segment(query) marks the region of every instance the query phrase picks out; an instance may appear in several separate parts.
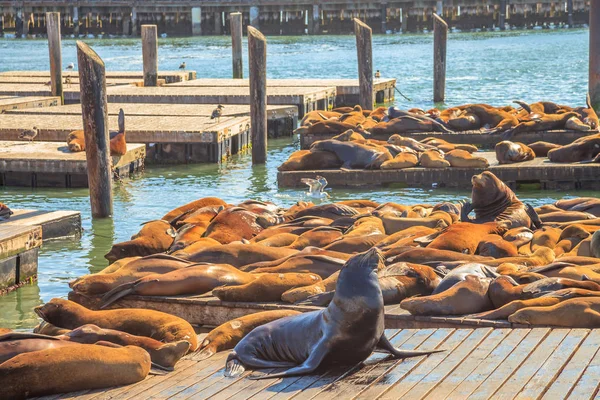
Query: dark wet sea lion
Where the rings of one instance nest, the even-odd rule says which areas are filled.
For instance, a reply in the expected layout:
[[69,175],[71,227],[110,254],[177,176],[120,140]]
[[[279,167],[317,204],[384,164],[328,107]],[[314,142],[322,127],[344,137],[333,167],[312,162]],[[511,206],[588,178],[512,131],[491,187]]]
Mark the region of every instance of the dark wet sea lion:
[[530,307],[522,309],[509,316],[508,322],[532,325],[551,326],[557,326],[573,328],[597,328],[600,324],[600,297],[580,297],[564,301],[552,306],[544,307]]
[[274,273],[270,274],[263,274],[247,284],[235,286],[220,286],[212,290],[212,294],[223,301],[246,302],[280,301],[283,293],[292,288],[311,285],[321,280],[320,276],[312,273]]
[[568,145],[562,146],[561,148],[550,150],[548,153],[548,157],[550,161],[559,163],[570,162],[570,163],[590,160],[600,154],[600,134],[585,137],[580,141],[576,141]]
[[481,279],[486,279],[490,280],[499,276],[495,269],[479,263],[465,263],[465,264],[453,269],[446,274],[436,287],[432,294],[442,293],[459,283],[465,280],[467,276],[475,276]]
[[560,145],[541,141],[539,141],[528,145],[534,152],[535,156],[538,157],[547,157],[549,151],[553,149],[559,148],[562,146]]
[[257,327],[272,321],[286,317],[300,314],[300,311],[288,310],[271,310],[247,315],[226,322],[211,330],[202,342],[199,349],[197,358],[200,360],[208,359],[217,352],[234,348],[240,340]]
[[56,337],[33,333],[15,332],[11,332],[0,335],[0,364],[20,354],[27,353],[56,348],[61,348],[74,345],[73,343],[63,341]]
[[531,148],[524,144],[519,142],[513,142],[505,140],[500,142],[496,144],[495,148],[496,158],[499,164],[507,164],[527,161],[535,159],[536,154]]
[[390,152],[385,147],[376,147],[365,145],[355,142],[342,142],[334,140],[323,140],[315,142],[311,146],[311,152],[320,151],[328,151],[335,154],[343,163],[341,168],[360,169],[379,169],[382,163],[392,159]]
[[313,273],[318,275],[324,279],[328,277],[340,269],[346,261],[346,259],[341,259],[319,254],[307,254],[290,257],[277,266],[267,267],[261,267],[252,270],[252,274],[271,273],[288,273],[292,272],[299,273]]
[[197,348],[197,337],[195,331],[188,322],[178,317],[158,311],[141,309],[125,309],[98,311],[90,310],[72,301],[55,298],[42,306],[38,306],[34,310],[38,316],[54,325],[69,329],[74,329],[87,324],[94,324],[101,328],[112,329],[140,336],[147,336],[160,341],[171,342],[186,340],[191,344],[192,351]]
[[176,232],[169,223],[163,220],[157,220],[145,223],[142,229],[137,234],[132,236],[132,240],[114,244],[111,249],[104,257],[112,263],[122,258],[137,256],[146,256],[166,252],[173,242]]
[[327,120],[319,121],[312,124],[308,124],[297,129],[293,132],[302,135],[330,135],[332,136],[340,134],[348,130],[356,127],[356,125],[349,123],[343,122],[336,120],[329,119]]
[[294,219],[298,219],[307,216],[312,216],[317,217],[328,218],[334,220],[345,217],[351,217],[355,216],[359,214],[355,209],[349,206],[342,204],[325,204],[323,205],[318,205],[303,209],[299,211],[295,214]]
[[326,309],[306,313],[277,320],[261,326],[254,330],[238,343],[227,359],[225,376],[239,376],[247,368],[273,368],[282,367],[291,368],[284,372],[265,376],[270,378],[312,373],[322,364],[340,363],[351,364],[362,362],[377,348],[390,352],[395,358],[401,358],[432,353],[429,351],[404,351],[394,348],[384,334],[384,304],[377,277],[377,271],[382,265],[381,253],[375,248],[364,253],[356,255],[345,264],[338,278],[334,299]]
[[336,169],[342,166],[343,163],[336,154],[328,151],[316,151],[312,152],[309,150],[302,150],[295,152],[283,163],[278,167],[278,171],[295,171],[308,170],[331,169]]
[[290,256],[299,252],[293,249],[262,246],[259,244],[248,244],[232,243],[227,245],[222,245],[208,248],[189,256],[188,260],[195,262],[202,262],[218,264],[228,264],[238,268],[258,262],[275,260]]
[[148,352],[141,348],[134,346],[129,346],[117,348],[95,345],[76,344],[71,346],[21,354],[4,363],[0,364],[0,384],[2,388],[2,397],[9,399],[23,399],[27,397],[47,395],[132,384],[141,381],[149,374],[151,362]]

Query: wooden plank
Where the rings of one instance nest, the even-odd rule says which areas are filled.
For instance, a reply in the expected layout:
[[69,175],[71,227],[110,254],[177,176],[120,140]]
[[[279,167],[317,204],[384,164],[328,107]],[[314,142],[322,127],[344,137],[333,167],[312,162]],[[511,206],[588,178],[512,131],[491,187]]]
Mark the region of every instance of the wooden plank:
[[0,261],[5,259],[35,248],[39,248],[42,244],[42,230],[40,226],[14,226],[0,225]]
[[[190,79],[196,79],[196,71],[188,70],[184,72],[180,71],[160,71],[158,77],[160,79],[165,79],[169,83],[178,82]],[[50,77],[50,71],[7,71],[5,72],[0,72],[0,77],[32,77],[43,78],[47,81]],[[109,78],[143,80],[143,71],[107,71],[106,76]]]
[[266,113],[267,99],[266,72],[267,45],[265,36],[259,31],[249,25],[248,30],[248,42],[249,60],[250,86],[249,84],[252,142],[252,165],[262,164],[266,163],[267,153],[267,117]]
[[8,96],[0,99],[0,114],[13,110],[21,110],[35,108],[51,107],[60,105],[60,97],[51,96],[47,97],[33,96]]
[[509,329],[494,329],[476,349],[450,374],[433,389],[427,396],[429,399],[444,399],[470,374],[482,363],[511,332]]
[[81,213],[78,211],[51,211],[35,210],[13,209],[13,214],[8,221],[0,221],[0,226],[27,226],[32,227],[37,226],[41,226],[42,230],[42,239],[45,240],[70,236],[79,235],[81,231]]
[[591,330],[589,334],[577,349],[575,355],[571,358],[547,391],[543,396],[543,399],[548,400],[566,398],[571,390],[579,380],[586,368],[600,348],[600,330]]
[[546,328],[534,328],[529,334],[499,366],[484,380],[479,382],[480,384],[475,391],[469,398],[478,399],[488,399],[505,384],[505,383],[529,356],[529,355],[535,351],[546,336],[550,333],[550,329]]
[[[523,400],[528,399],[541,398],[541,396],[546,390],[555,380],[569,360],[573,354],[588,335],[590,331],[586,329],[572,329],[556,349],[521,391],[513,398]],[[523,369],[522,367],[519,372]]]
[[581,377],[567,398],[570,399],[576,400],[583,399],[590,399],[597,395],[600,391],[600,382],[597,377],[600,376],[600,351],[596,351],[594,356],[587,366]]

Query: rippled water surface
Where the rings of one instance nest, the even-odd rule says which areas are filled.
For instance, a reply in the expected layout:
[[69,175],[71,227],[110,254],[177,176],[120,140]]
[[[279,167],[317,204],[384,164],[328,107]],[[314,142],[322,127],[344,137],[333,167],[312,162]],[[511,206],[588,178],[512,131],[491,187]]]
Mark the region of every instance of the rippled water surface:
[[[38,321],[31,308],[54,297],[64,297],[68,292],[68,281],[89,272],[95,272],[108,265],[103,256],[115,241],[126,240],[139,229],[141,223],[160,217],[172,208],[204,196],[217,196],[233,203],[252,198],[289,205],[304,198],[304,190],[278,189],[275,169],[299,146],[296,139],[270,140],[267,166],[251,167],[250,155],[239,155],[220,165],[151,166],[140,176],[115,185],[114,219],[91,221],[88,189],[65,190],[60,189],[0,188],[0,200],[15,208],[30,208],[52,210],[77,210],[82,212],[84,233],[81,240],[45,242],[39,258],[38,283],[20,289],[0,298],[0,326],[22,328],[33,327]],[[496,105],[506,104],[515,99],[531,102],[544,99],[572,105],[583,105],[587,88],[588,33],[584,30],[564,31],[547,32],[462,33],[449,35],[446,97],[448,105],[472,102],[484,102]],[[356,76],[355,39],[350,36],[320,36],[316,37],[268,37],[268,76],[275,78],[328,78]],[[374,65],[383,75],[397,78],[399,88],[411,101],[397,95],[397,104],[402,107],[432,107],[432,35],[388,35],[373,37]],[[175,70],[185,60],[189,69],[197,70],[198,77],[226,78],[231,76],[230,40],[225,37],[202,37],[185,39],[159,39],[159,70]],[[434,202],[468,197],[470,192],[447,189],[370,188],[363,190],[334,189],[329,191],[333,201],[358,198],[405,203]],[[0,71],[19,70],[49,70],[47,47],[44,40],[0,40]],[[88,39],[89,43],[105,61],[108,70],[142,70],[141,43],[135,39]],[[531,190],[518,192],[519,196],[535,205],[549,203],[561,197],[573,195],[599,195],[592,192],[563,193]],[[75,40],[63,40],[63,63],[76,62]]]

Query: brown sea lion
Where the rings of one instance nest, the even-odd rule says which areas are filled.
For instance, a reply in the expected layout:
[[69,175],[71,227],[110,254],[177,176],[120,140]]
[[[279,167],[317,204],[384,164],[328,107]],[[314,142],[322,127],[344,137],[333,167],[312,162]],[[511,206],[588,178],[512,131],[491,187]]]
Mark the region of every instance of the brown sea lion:
[[148,375],[151,365],[150,357],[147,351],[136,346],[129,346],[117,348],[112,348],[104,346],[79,344],[66,347],[44,350],[37,352],[21,354],[4,363],[0,364],[0,384],[2,388],[2,397],[9,399],[23,399],[27,397],[47,395],[132,384],[141,381]]
[[562,146],[561,148],[550,150],[548,153],[548,157],[551,162],[563,163],[568,162],[570,163],[591,160],[599,154],[600,154],[600,134],[585,137],[580,141],[576,141],[568,145]]
[[68,147],[69,151],[74,152],[78,152],[85,151],[85,138],[83,130],[77,130],[69,133],[66,140]]
[[310,297],[316,295],[329,292],[334,291],[340,271],[338,270],[327,278],[308,286],[304,286],[290,289],[283,293],[281,297],[282,301],[290,303],[299,303],[304,301]]
[[590,234],[582,225],[574,224],[567,227],[562,231],[557,243],[554,248],[555,255],[559,256],[565,253],[569,252],[580,242],[590,236]]
[[109,252],[104,256],[108,261],[112,263],[122,258],[136,256],[146,256],[166,252],[173,242],[176,232],[169,223],[163,220],[156,220],[145,223],[140,231],[131,237],[132,240],[114,244]]
[[402,169],[415,167],[419,162],[419,158],[415,154],[407,152],[403,152],[396,155],[393,159],[386,161],[380,165],[381,170],[397,169]]
[[414,248],[393,256],[388,256],[389,252],[386,252],[386,263],[388,264],[400,262],[406,262],[418,264],[432,265],[429,263],[444,262],[451,262],[455,261],[464,262],[479,262],[486,263],[494,260],[490,257],[486,257],[468,254],[459,253],[454,251],[433,249],[429,248]]
[[505,133],[505,137],[509,138],[524,132],[539,131],[543,131],[557,129],[564,129],[567,121],[568,120],[573,117],[578,117],[578,114],[574,112],[566,112],[562,114],[547,114],[541,113],[534,119],[521,122]]
[[298,250],[285,248],[266,247],[259,244],[249,244],[231,243],[231,244],[212,247],[203,250],[188,257],[188,261],[221,264],[228,264],[238,268],[258,262],[277,260],[298,253]]
[[482,127],[486,128],[486,133],[498,133],[503,132],[518,125],[519,121],[515,116],[505,111],[486,104],[472,104],[461,107],[465,113],[475,115],[479,120]]
[[453,130],[458,131],[463,131],[476,130],[481,127],[481,123],[480,118],[475,114],[466,112],[462,112],[459,116],[452,118],[448,119],[447,123]]
[[419,162],[422,167],[429,168],[446,168],[451,166],[450,162],[445,159],[443,153],[438,150],[430,150],[420,153]]
[[429,150],[433,150],[436,148],[433,146],[428,144],[422,143],[414,139],[406,137],[403,137],[397,134],[395,134],[390,136],[387,142],[395,145],[400,146],[407,147],[417,152],[423,152]]
[[336,169],[342,166],[343,163],[335,153],[327,151],[319,151],[302,150],[292,153],[288,159],[278,167],[278,171],[295,171],[308,170],[331,169]]
[[254,243],[259,243],[263,246],[274,247],[287,247],[293,243],[297,240],[299,236],[291,233],[281,233],[267,238],[263,240]]
[[590,250],[591,256],[596,258],[600,258],[600,230],[594,232],[590,241]]
[[176,231],[176,235],[173,242],[168,251],[171,253],[185,248],[189,246],[197,241],[201,239],[206,231],[206,226],[200,226],[191,224],[184,225]]
[[339,270],[348,258],[341,259],[319,254],[305,254],[291,257],[276,266],[256,268],[252,270],[252,274],[272,273],[313,273],[318,275],[323,279],[325,279]]
[[56,338],[69,343],[94,344],[98,342],[108,342],[117,344],[123,346],[134,346],[141,347],[149,353],[153,363],[163,369],[171,370],[180,359],[189,352],[190,346],[189,341],[185,340],[169,343],[164,343],[148,337],[132,335],[124,332],[110,329],[104,329],[92,324],[87,324],[73,330],[69,330]]
[[432,249],[449,250],[465,254],[475,254],[479,244],[484,236],[491,234],[501,234],[505,232],[505,228],[493,222],[482,224],[475,224],[467,222],[460,222],[451,225],[438,233],[430,234],[431,241],[426,247]]
[[330,119],[326,120],[320,121],[313,123],[309,123],[294,130],[294,134],[305,135],[329,135],[334,136],[356,127],[356,125],[354,124],[339,121],[337,120]]
[[56,336],[64,334],[70,332],[70,329],[61,328],[53,325],[46,321],[42,320],[33,330],[34,333],[51,336]]
[[110,132],[110,138],[109,147],[111,156],[124,156],[127,151],[126,137],[125,124],[125,117],[123,109],[120,109],[118,117],[118,126],[119,130],[116,132]]
[[456,284],[449,289],[434,295],[404,299],[400,304],[400,307],[408,311],[413,315],[460,315],[476,313],[489,310],[493,307],[487,295],[489,281],[473,276],[469,275],[462,281]]
[[534,234],[534,232],[528,228],[524,227],[519,227],[507,230],[502,237],[506,241],[511,242],[516,248],[520,247],[532,241]]
[[542,141],[538,141],[528,145],[533,151],[536,157],[547,157],[549,151],[553,149],[556,149],[561,147],[561,145],[546,142]]
[[516,312],[508,317],[509,322],[516,323],[540,326],[557,326],[573,328],[596,328],[600,326],[600,297],[580,297],[567,300],[551,306],[545,307],[530,307],[522,309]]
[[301,126],[305,126],[309,123],[313,124],[314,123],[327,120],[328,119],[333,119],[338,118],[343,114],[339,112],[320,110],[314,110],[316,111],[311,111],[305,114],[300,123]]
[[456,149],[449,152],[444,155],[445,160],[449,162],[452,167],[459,168],[485,168],[489,167],[489,163],[486,158],[482,157],[475,156],[468,152],[463,150]]
[[431,228],[424,227],[414,226],[390,235],[386,238],[378,243],[377,246],[382,249],[387,249],[391,246],[393,246],[400,241],[408,238],[412,238],[412,239],[429,235],[437,231]]
[[580,211],[589,213],[595,215],[596,217],[600,217],[600,199],[592,197],[577,197],[579,198],[564,200],[558,200],[555,204],[556,208],[571,211]]
[[444,228],[449,226],[445,217],[450,215],[437,214],[426,218],[409,218],[399,217],[396,213],[384,212],[377,212],[376,214],[382,221],[384,225],[386,234],[393,235],[394,233],[402,231],[408,228],[415,227],[440,228]]
[[560,238],[562,231],[561,229],[545,226],[535,231],[531,243],[531,251],[536,251],[540,247],[546,247],[552,249],[554,249]]
[[393,158],[389,151],[383,147],[375,147],[362,144],[355,142],[342,142],[334,140],[323,140],[315,142],[311,146],[311,152],[322,151],[327,151],[335,154],[343,163],[341,168],[356,169],[379,169],[383,163]]
[[476,250],[476,254],[483,256],[497,258],[518,256],[518,248],[513,243],[503,239],[501,235],[485,235],[479,243]]
[[185,268],[162,274],[156,274],[148,275],[135,281],[121,285],[104,294],[101,308],[105,308],[121,298],[132,294],[152,296],[200,295],[208,292],[219,286],[227,285],[232,286],[246,284],[255,280],[256,276],[239,270],[229,265],[223,264],[204,264],[202,265],[192,265]]
[[332,220],[336,220],[340,218],[347,217],[351,217],[355,216],[359,214],[357,210],[349,206],[342,204],[325,204],[323,205],[317,205],[310,207],[304,209],[299,211],[295,214],[294,219],[299,219],[306,216],[311,216],[331,219]]
[[231,207],[222,211],[214,218],[206,229],[204,236],[218,241],[223,244],[228,244],[235,241],[240,241],[244,239],[248,240],[255,236],[262,231],[264,227],[260,225],[258,221],[259,215],[240,207]]
[[492,320],[508,319],[509,316],[521,309],[529,307],[547,307],[560,303],[562,298],[549,296],[547,297],[543,296],[537,298],[522,300],[514,300],[496,309],[475,314],[469,316],[469,318]]
[[361,141],[365,140],[363,136],[359,133],[352,129],[350,129],[338,135],[332,137],[333,140],[344,141],[355,141],[359,140]]
[[278,319],[294,315],[300,314],[300,311],[288,310],[273,310],[255,313],[243,316],[224,323],[213,329],[205,338],[201,344],[197,358],[201,360],[207,359],[218,352],[234,348],[237,343],[245,336],[257,327]]
[[11,332],[0,335],[0,364],[5,362],[20,354],[35,352],[49,349],[62,348],[75,345],[76,344],[63,341],[55,337],[42,335],[42,334],[19,332]]
[[175,219],[179,219],[184,214],[188,215],[202,208],[210,206],[214,206],[218,207],[227,205],[227,203],[220,199],[215,197],[208,197],[199,199],[176,208],[164,215],[161,219],[167,221],[171,221]]
[[44,320],[54,325],[69,329],[74,329],[87,324],[93,324],[106,329],[112,329],[140,336],[147,336],[167,343],[183,340],[190,342],[192,352],[197,348],[197,337],[194,330],[188,322],[178,317],[158,311],[141,309],[125,309],[98,311],[90,310],[78,304],[68,300],[54,298],[49,302],[34,309],[37,315]]
[[312,285],[316,282],[321,280],[320,275],[309,273],[306,274],[294,273],[268,274],[261,275],[253,281],[244,285],[234,286],[223,286],[213,289],[212,293],[222,301],[245,302],[280,301],[283,293],[288,290],[296,287]]
[[343,234],[340,229],[332,227],[322,227],[314,228],[302,234],[298,237],[289,245],[286,247],[293,249],[301,250],[309,246],[323,247],[343,236]]
[[205,228],[209,225],[211,220],[221,211],[226,208],[223,206],[207,206],[186,214],[180,218],[176,219],[176,221],[173,225],[179,228],[183,227],[184,225],[191,224],[196,226],[200,226]]
[[574,130],[578,131],[587,132],[594,130],[591,126],[585,123],[577,116],[574,116],[570,118],[565,122],[565,129],[570,130]]
[[496,158],[499,164],[507,164],[528,161],[534,159],[536,155],[532,149],[523,143],[517,142],[506,141],[502,141],[497,143],[495,147]]
[[182,249],[174,252],[171,255],[179,258],[186,259],[191,255],[211,247],[222,245],[217,241],[210,238],[203,237],[197,241]]
[[569,211],[559,210],[561,211],[547,213],[540,215],[540,219],[542,223],[563,222],[570,222],[595,218],[594,215],[586,212],[576,211]]
[[414,132],[443,132],[450,133],[451,131],[438,122],[430,118],[419,118],[415,115],[409,116],[402,116],[391,119],[389,121],[381,122],[369,129],[370,133],[374,136],[383,137],[388,137],[394,134],[398,134]]
[[369,234],[371,235],[344,237],[331,243],[324,248],[326,250],[350,254],[352,253],[363,252],[377,245],[379,242],[387,237],[385,234]]

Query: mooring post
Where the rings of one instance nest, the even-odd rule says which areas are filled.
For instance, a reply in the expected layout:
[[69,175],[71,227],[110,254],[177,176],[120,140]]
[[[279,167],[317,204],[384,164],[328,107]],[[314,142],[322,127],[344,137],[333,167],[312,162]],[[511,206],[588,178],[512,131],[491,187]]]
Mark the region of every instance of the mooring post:
[[447,36],[448,30],[448,25],[442,18],[435,14],[433,14],[433,18],[434,38],[433,42],[434,46],[433,50],[434,62],[434,93],[433,98],[434,102],[443,102],[445,98],[446,61]]
[[80,94],[86,150],[88,181],[90,192],[90,200],[93,218],[111,217],[113,211],[112,180],[108,123],[105,65],[101,58],[85,43],[77,40],[77,53],[80,84]]
[[248,27],[249,74],[251,127],[252,141],[252,161],[253,165],[266,163],[267,154],[267,115],[266,111],[267,101],[266,60],[266,39],[262,33],[251,26]]
[[505,30],[505,26],[506,8],[506,4],[507,6],[506,0],[500,0],[499,5],[498,25],[501,30]]
[[157,25],[142,25],[141,28],[142,50],[143,56],[143,66],[144,86],[157,86],[158,66],[158,58],[157,56],[158,52],[157,29]]
[[573,28],[573,0],[567,0],[567,6],[568,22],[569,28]]
[[590,1],[589,24],[589,93],[592,105],[595,110],[599,110],[600,106],[600,3],[597,1]]
[[356,42],[358,63],[359,91],[359,105],[365,110],[369,110],[373,109],[374,103],[373,80],[372,44],[372,29],[367,25],[358,19],[354,17],[354,29],[356,38]]
[[230,14],[230,26],[232,41],[232,56],[233,78],[236,79],[243,79],[243,70],[242,47],[242,14],[239,12],[235,12]]
[[51,86],[52,95],[60,97],[61,104],[64,104],[64,100],[62,74],[61,36],[60,21],[60,12],[48,12],[46,15],[46,22],[48,41],[50,64]]

